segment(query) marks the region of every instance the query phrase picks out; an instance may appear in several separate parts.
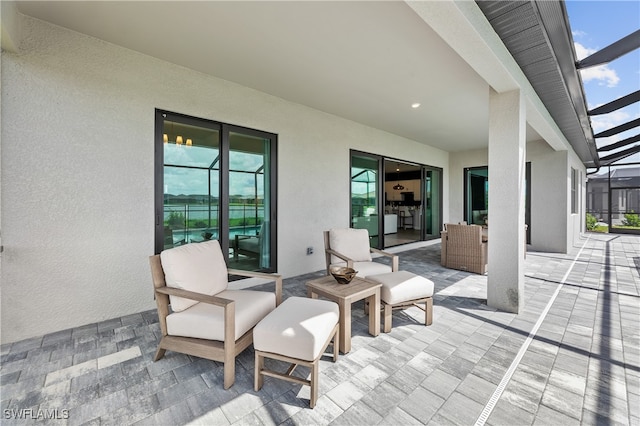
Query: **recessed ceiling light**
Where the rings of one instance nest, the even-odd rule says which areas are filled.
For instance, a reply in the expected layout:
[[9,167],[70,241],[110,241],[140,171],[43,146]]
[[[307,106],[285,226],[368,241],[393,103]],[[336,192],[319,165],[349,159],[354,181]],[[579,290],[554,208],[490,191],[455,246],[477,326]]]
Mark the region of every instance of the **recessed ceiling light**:
[[410,106],[415,109],[419,107],[420,107],[421,104],[416,102],[417,103],[414,103]]

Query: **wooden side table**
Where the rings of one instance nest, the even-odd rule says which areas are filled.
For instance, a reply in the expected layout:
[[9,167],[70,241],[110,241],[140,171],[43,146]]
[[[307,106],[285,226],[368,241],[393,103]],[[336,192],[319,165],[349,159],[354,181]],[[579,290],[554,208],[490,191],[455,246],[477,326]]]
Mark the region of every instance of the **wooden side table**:
[[354,278],[349,284],[338,284],[331,275],[306,282],[308,297],[313,298],[323,297],[338,303],[340,311],[340,317],[339,348],[342,353],[348,353],[351,349],[351,306],[354,302],[365,299],[369,302],[369,333],[374,336],[378,336],[380,331],[380,283],[374,283],[358,277]]

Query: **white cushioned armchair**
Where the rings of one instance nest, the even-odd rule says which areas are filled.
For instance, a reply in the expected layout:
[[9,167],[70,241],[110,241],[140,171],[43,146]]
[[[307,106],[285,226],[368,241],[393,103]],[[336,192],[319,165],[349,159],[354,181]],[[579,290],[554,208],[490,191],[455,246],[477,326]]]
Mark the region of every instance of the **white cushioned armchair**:
[[[358,271],[357,276],[363,278],[374,275],[398,271],[399,261],[398,256],[375,248],[370,247],[369,234],[366,229],[343,228],[345,229],[333,229],[324,232],[327,275],[330,274],[330,268],[336,266],[350,267]],[[372,253],[388,257],[391,259],[391,265],[389,265],[373,261]]]
[[[224,389],[231,387],[235,380],[235,357],[251,344],[253,327],[282,301],[282,279],[281,275],[227,269],[218,240],[189,244],[163,251],[160,255],[150,256],[150,262],[162,337],[153,361],[161,360],[167,349],[224,363]],[[249,277],[266,278],[275,282],[275,292],[228,289],[228,274]]]

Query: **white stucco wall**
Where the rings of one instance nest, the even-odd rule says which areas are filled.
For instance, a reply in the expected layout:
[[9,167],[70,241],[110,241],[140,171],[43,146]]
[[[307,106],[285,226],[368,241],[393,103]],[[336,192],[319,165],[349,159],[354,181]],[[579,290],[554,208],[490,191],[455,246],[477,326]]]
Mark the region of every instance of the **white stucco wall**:
[[[29,18],[23,18],[23,40],[18,54],[2,52],[2,182],[2,244],[6,247],[1,259],[1,330],[3,343],[154,308],[147,257],[154,252],[154,173],[153,154],[154,108],[158,108],[272,132],[278,134],[278,219],[278,270],[286,277],[324,268],[322,231],[335,226],[349,226],[349,148],[418,162],[444,168],[444,217],[448,220],[449,157],[446,152],[168,63]],[[314,256],[305,256],[308,245],[316,248]]]
[[566,177],[568,173],[567,168],[567,151],[555,151],[543,141],[537,141],[527,143],[527,161],[531,161],[531,244],[532,249],[536,250],[556,252],[567,252],[567,215],[570,208],[567,197]]
[[[583,220],[585,209],[584,198],[585,184],[584,179],[586,171],[579,159],[571,151],[554,151],[543,141],[528,142],[527,149],[527,161],[531,161],[532,193],[531,203],[532,207],[531,220],[532,234],[531,247],[535,250],[555,252],[567,252],[571,246],[577,245],[583,229]],[[582,177],[579,181],[579,190],[580,196],[577,214],[571,214],[571,168],[578,169]]]

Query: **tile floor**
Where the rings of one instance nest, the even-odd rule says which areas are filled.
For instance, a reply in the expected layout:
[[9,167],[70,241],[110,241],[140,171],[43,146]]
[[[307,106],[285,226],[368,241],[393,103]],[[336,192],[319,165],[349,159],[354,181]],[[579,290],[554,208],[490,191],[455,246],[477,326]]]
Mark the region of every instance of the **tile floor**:
[[[400,268],[429,277],[435,282],[434,323],[428,328],[421,324],[421,312],[415,308],[394,313],[394,330],[374,338],[367,333],[368,325],[363,309],[353,309],[353,350],[335,363],[322,361],[319,400],[314,410],[308,408],[309,388],[269,378],[260,392],[253,392],[253,352],[251,347],[237,358],[235,386],[226,391],[222,388],[222,364],[171,352],[158,362],[152,361],[160,330],[154,310],[59,332],[2,346],[0,370],[1,424],[140,425],[218,424],[365,425],[379,424],[392,425],[428,424],[441,425],[640,425],[640,236],[588,234],[566,255],[529,251],[525,266],[525,309],[518,315],[495,311],[486,305],[486,277],[443,268],[439,264],[439,243],[400,253]],[[321,271],[284,280],[285,297],[305,294],[305,281],[323,275]]]

